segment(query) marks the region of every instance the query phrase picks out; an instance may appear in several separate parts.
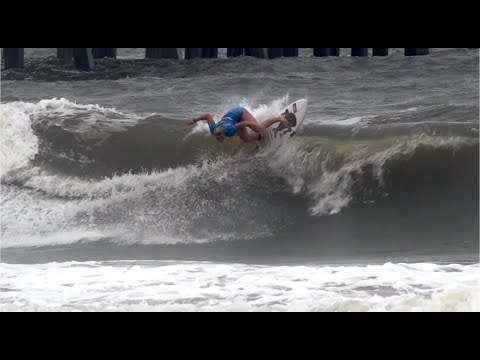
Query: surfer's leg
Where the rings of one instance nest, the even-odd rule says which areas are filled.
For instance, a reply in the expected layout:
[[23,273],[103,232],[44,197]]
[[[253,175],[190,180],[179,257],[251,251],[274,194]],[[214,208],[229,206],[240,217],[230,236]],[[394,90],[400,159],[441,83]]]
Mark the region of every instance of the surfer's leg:
[[249,133],[246,128],[239,128],[241,129],[237,129],[237,133],[240,138],[245,142],[249,142],[251,141],[258,140],[258,133]]
[[[263,125],[267,128],[273,124],[277,122],[281,122],[285,126],[289,127],[289,123],[283,115],[279,115],[279,116],[272,117],[265,120],[262,124]],[[249,112],[245,108],[241,121],[255,122],[258,123],[257,119]]]
[[253,122],[258,123],[258,122],[254,116],[247,110],[245,108],[243,115],[241,119],[241,121]]
[[[237,133],[242,140],[242,141],[247,142],[258,140],[258,133],[254,132],[253,133],[248,131],[247,128],[241,128],[237,130]],[[253,122],[258,124],[258,122],[256,119],[248,110],[244,109],[243,116],[242,114],[241,122]]]
[[281,122],[284,126],[289,127],[289,123],[288,122],[283,115],[278,115],[280,116],[273,117],[266,120],[261,124],[267,128],[273,124],[277,122]]

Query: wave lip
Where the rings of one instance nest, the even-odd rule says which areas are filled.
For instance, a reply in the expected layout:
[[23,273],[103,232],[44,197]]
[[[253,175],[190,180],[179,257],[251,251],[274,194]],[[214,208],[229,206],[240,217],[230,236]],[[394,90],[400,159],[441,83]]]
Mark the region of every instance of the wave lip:
[[0,105],[0,127],[2,136],[1,139],[1,156],[0,160],[2,177],[12,171],[21,169],[28,166],[38,152],[39,142],[38,138],[34,133],[31,127],[31,122],[28,109],[30,106],[24,103],[19,106],[16,104],[11,103]]

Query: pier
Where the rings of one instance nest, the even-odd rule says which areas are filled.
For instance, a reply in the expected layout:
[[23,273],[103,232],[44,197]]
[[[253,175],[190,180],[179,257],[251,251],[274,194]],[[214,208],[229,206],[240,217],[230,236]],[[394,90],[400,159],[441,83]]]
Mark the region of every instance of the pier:
[[[107,58],[117,58],[117,48],[57,48],[57,58],[61,60],[66,64],[74,64],[77,69],[88,71],[94,69],[94,59]],[[183,48],[184,57],[182,54],[182,48],[145,48],[145,58],[168,59],[182,59],[187,60],[197,58],[218,58],[218,48]],[[298,57],[299,48],[227,48],[227,57],[249,56],[258,58],[269,59],[273,59],[281,57]],[[24,48],[3,48],[2,57],[4,61],[4,69],[16,68],[23,69],[25,59]],[[389,48],[368,48],[351,48],[351,57],[358,57],[379,56],[389,56]],[[340,48],[313,48],[313,57],[319,57],[340,56]],[[422,56],[430,54],[430,48],[404,48],[404,56]]]

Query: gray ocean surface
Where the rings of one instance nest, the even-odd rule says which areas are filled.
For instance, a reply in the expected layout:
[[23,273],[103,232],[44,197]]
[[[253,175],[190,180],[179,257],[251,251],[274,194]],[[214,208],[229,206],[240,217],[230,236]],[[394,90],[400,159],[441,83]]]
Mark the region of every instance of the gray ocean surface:
[[[62,64],[55,56],[57,49],[27,49],[25,70],[1,70],[1,220],[0,311],[480,311],[479,230],[479,49],[431,49],[428,56],[403,57],[403,49],[392,49],[389,57],[354,58],[343,48],[340,57],[314,58],[311,49],[301,49],[299,58],[258,59],[249,57],[226,58],[226,49],[219,49],[219,59],[143,59],[145,49],[118,49],[118,59],[98,59],[92,72],[83,72]],[[235,137],[220,144],[210,135],[206,124],[185,126],[184,119],[210,112],[217,120],[232,106],[245,105],[260,121],[278,113],[287,105],[300,98],[308,99],[309,105],[302,132],[285,146],[268,154],[249,155],[255,144],[243,144]]]

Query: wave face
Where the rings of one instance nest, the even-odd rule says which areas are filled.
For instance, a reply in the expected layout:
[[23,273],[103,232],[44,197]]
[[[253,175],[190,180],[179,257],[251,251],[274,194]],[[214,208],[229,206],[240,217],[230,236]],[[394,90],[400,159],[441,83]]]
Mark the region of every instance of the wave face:
[[[466,118],[471,118],[477,109],[466,106],[431,106],[333,124],[328,121],[311,122],[304,127],[302,135],[276,151],[264,154],[248,155],[252,147],[234,140],[219,148],[209,135],[205,123],[189,129],[176,119],[156,114],[143,116],[90,104],[83,105],[64,99],[55,98],[32,103],[19,101],[2,104],[2,248],[66,245],[107,240],[118,245],[160,245],[240,242],[254,247],[282,249],[298,252],[310,247],[322,252],[347,248],[351,251],[369,252],[373,249],[417,249],[448,247],[474,249],[479,246],[473,240],[478,232],[478,124],[470,122],[418,121],[447,113],[459,117],[462,110]],[[283,97],[271,103],[249,108],[257,117],[262,118],[278,111],[290,99]]]

